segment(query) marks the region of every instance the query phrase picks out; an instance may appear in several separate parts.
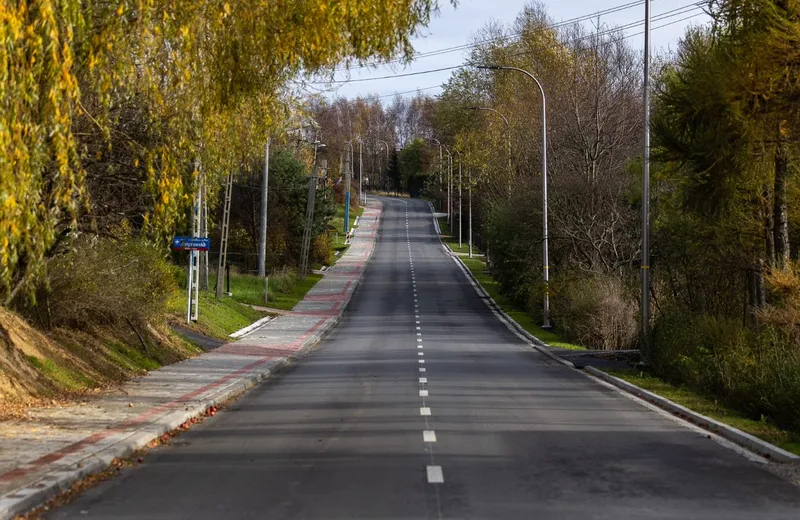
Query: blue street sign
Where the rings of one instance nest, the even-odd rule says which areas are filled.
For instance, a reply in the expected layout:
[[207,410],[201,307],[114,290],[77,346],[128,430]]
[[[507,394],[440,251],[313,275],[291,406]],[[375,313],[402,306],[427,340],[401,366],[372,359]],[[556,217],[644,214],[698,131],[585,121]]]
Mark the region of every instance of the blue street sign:
[[210,238],[194,237],[185,237],[177,236],[173,238],[172,245],[172,249],[178,251],[192,250],[207,251],[210,249]]

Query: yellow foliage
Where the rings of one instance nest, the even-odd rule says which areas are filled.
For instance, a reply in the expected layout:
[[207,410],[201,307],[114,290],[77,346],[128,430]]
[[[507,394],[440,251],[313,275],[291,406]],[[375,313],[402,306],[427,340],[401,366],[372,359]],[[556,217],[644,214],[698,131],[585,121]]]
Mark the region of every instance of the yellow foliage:
[[[426,24],[436,0],[317,0],[311,3],[280,0],[230,0],[221,5],[217,0],[41,0],[29,2],[0,1],[0,93],[0,236],[4,245],[0,253],[0,302],[8,303],[19,288],[31,289],[41,274],[56,237],[75,227],[80,212],[89,205],[85,184],[84,132],[76,139],[75,126],[91,129],[112,145],[135,150],[135,168],[144,162],[144,187],[150,194],[152,206],[143,217],[145,233],[163,244],[183,218],[188,192],[195,189],[196,179],[186,172],[199,159],[210,186],[262,146],[265,139],[281,125],[292,102],[285,85],[298,75],[333,69],[340,61],[392,57],[409,49],[409,37],[419,24]],[[121,131],[113,110],[134,100],[146,107],[151,135],[141,142]]]
[[771,303],[756,311],[756,316],[760,322],[778,327],[790,333],[795,333],[800,321],[800,267],[796,264],[790,264],[783,268],[774,268],[769,270],[764,277],[765,284]]

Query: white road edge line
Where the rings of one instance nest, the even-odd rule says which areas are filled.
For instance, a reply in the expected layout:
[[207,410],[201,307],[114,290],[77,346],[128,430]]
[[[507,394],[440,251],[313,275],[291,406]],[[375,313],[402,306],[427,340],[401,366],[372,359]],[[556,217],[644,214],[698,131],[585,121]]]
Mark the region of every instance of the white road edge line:
[[[526,343],[535,349],[553,359],[565,367],[573,369],[596,382],[613,390],[617,393],[639,403],[649,409],[656,412],[689,429],[709,437],[717,443],[737,453],[747,459],[757,463],[768,464],[769,460],[746,448],[726,439],[715,433],[699,427],[672,414],[665,410],[650,403],[587,372],[583,370],[576,369],[572,363],[546,351],[546,347],[540,347],[524,336],[502,315],[494,309],[488,300],[484,300],[491,311],[509,330]],[[446,249],[447,252],[479,295],[488,297],[488,293],[474,282],[459,260]]]

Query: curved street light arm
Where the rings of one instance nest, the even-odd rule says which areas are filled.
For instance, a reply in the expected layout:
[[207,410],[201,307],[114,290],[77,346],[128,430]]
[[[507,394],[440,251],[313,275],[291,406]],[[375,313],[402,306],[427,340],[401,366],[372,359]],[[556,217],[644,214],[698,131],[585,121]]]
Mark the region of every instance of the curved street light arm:
[[542,185],[543,207],[543,278],[545,287],[543,301],[543,328],[548,329],[551,327],[549,317],[550,312],[549,305],[549,248],[548,225],[548,205],[547,182],[547,121],[546,98],[545,92],[541,83],[534,75],[523,69],[511,66],[489,65],[476,65],[476,68],[486,70],[513,70],[524,74],[534,81],[540,91],[542,98]]
[[510,123],[506,116],[497,110],[489,107],[479,107],[465,107],[469,110],[483,111],[487,111],[492,112],[500,116],[503,120],[506,126],[506,129],[509,130],[510,128]]

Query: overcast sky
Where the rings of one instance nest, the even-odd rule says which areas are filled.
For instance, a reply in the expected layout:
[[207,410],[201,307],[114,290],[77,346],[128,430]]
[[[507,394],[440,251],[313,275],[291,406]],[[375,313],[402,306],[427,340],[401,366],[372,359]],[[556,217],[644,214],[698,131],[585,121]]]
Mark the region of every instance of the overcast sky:
[[[440,0],[442,7],[439,14],[413,43],[418,54],[466,44],[474,33],[492,19],[507,24],[511,23],[530,0],[459,0],[457,8],[453,8],[448,0]],[[370,81],[357,81],[329,86],[313,85],[326,91],[326,97],[344,97],[353,98],[359,95],[375,94],[384,96],[421,89],[427,94],[436,95],[441,91],[440,86],[449,78],[451,70],[434,73]],[[695,0],[652,0],[653,32],[653,49],[674,48],[688,25],[705,23],[708,19]],[[557,22],[593,14],[618,7],[633,4],[630,8],[600,16],[600,22],[604,27],[624,25],[644,21],[644,3],[631,0],[544,0],[550,15]],[[355,80],[410,73],[460,65],[466,57],[465,51],[460,50],[439,55],[419,58],[409,65],[386,65],[375,68],[357,68],[347,72],[336,73],[336,80]],[[641,49],[643,45],[643,35],[633,35],[642,31],[641,25],[625,30],[635,48]],[[585,22],[589,27],[597,21],[596,17],[590,21]]]

